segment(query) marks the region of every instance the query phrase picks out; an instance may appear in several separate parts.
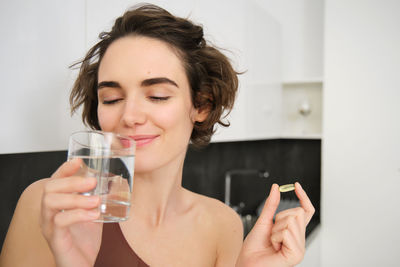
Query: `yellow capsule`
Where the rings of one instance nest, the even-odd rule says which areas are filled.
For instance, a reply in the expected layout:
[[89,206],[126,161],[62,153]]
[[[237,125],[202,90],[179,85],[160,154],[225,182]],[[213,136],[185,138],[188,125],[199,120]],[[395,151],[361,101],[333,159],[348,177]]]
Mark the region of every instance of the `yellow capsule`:
[[282,192],[287,192],[295,190],[295,185],[293,184],[285,184],[287,185],[282,185],[279,187],[279,191]]

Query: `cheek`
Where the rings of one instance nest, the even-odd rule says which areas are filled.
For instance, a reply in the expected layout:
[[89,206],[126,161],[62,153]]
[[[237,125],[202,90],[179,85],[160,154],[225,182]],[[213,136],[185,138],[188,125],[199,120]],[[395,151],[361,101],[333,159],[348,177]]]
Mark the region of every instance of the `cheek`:
[[163,124],[166,128],[170,128],[179,129],[180,131],[187,132],[191,133],[193,126],[193,124],[190,118],[190,106],[181,104],[179,105],[171,105],[168,109],[164,109],[163,111],[159,113],[158,121]]
[[115,115],[112,113],[114,112],[106,111],[100,107],[97,112],[99,123],[100,127],[102,131],[112,131],[114,127],[115,121]]

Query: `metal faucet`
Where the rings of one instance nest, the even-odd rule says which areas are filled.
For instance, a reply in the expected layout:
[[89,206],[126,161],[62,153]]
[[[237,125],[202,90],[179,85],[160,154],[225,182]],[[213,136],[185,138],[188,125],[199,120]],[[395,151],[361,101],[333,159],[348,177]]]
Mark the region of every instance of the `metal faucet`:
[[[269,173],[267,171],[254,169],[232,169],[234,170],[230,170],[225,173],[225,203],[226,205],[231,206],[230,200],[231,190],[231,180],[233,175],[246,175],[253,174],[258,176],[261,178],[265,178],[269,177]],[[239,203],[239,207],[232,207],[236,210],[244,207],[244,203],[240,203],[242,204],[242,207]]]

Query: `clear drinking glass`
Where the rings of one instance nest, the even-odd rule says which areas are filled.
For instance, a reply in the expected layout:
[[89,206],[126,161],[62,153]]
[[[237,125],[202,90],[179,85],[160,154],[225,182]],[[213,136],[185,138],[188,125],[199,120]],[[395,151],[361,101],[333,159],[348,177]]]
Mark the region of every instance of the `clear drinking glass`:
[[69,139],[68,160],[76,158],[82,159],[82,164],[80,169],[75,175],[87,177],[95,177],[97,180],[97,185],[95,189],[89,192],[83,193],[85,195],[100,195],[101,201],[99,206],[100,216],[97,222],[115,222],[124,221],[128,219],[129,214],[134,172],[135,142],[132,138],[108,132],[94,131],[80,131],[72,134]]

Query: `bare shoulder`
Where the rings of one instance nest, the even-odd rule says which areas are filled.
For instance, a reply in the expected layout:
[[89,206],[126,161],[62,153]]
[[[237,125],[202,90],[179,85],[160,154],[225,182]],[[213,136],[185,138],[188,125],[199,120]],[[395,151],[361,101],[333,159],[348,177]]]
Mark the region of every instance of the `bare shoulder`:
[[41,196],[43,192],[44,188],[45,185],[50,178],[45,178],[36,181],[29,185],[22,193],[19,201],[25,201],[23,200],[28,199],[32,200],[32,198],[35,199]]
[[[41,234],[40,223],[41,199],[44,187],[48,179],[43,179],[35,182],[28,186],[20,196],[11,221],[9,227],[3,246],[0,257],[0,266],[21,266],[30,263],[35,262],[32,257],[34,257],[33,252],[31,256],[29,251],[34,251],[37,253],[42,250],[49,253],[47,243]],[[24,257],[21,257],[21,252],[24,251]]]
[[32,216],[32,219],[39,219],[40,212],[41,206],[41,199],[45,185],[49,178],[45,178],[37,181],[31,184],[24,190],[19,199],[15,210],[13,218],[20,216],[20,212],[24,214],[23,216]]
[[22,217],[24,217],[26,222],[30,219],[30,223],[38,221],[40,213],[41,205],[41,198],[43,193],[44,187],[49,178],[45,178],[47,179],[42,179],[35,182],[31,184],[24,190],[19,199],[16,207],[14,213],[13,218],[10,224],[10,228],[16,223],[18,223],[17,219],[18,221]]
[[213,198],[198,194],[195,194],[198,199],[199,203],[201,203],[213,217],[215,219],[214,223],[220,224],[225,227],[229,225],[233,227],[237,227],[242,228],[242,224],[239,215],[231,208],[221,201]]
[[193,193],[202,212],[204,212],[213,226],[213,230],[216,236],[217,244],[217,255],[216,266],[234,266],[242,245],[243,239],[243,225],[239,215],[231,208],[219,200],[201,195]]

